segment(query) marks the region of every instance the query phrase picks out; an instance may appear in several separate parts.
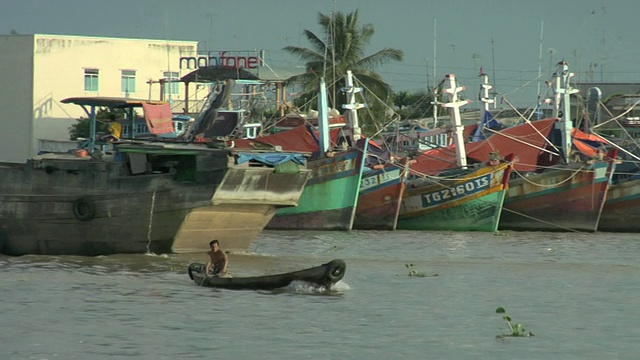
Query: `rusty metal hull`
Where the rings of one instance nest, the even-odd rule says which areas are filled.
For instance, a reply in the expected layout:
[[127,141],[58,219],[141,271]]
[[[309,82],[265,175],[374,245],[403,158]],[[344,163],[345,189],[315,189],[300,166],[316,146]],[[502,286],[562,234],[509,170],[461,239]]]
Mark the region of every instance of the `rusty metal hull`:
[[405,188],[404,173],[401,168],[393,167],[392,168],[382,169],[371,171],[363,175],[360,187],[360,191],[353,228],[361,230],[395,230],[397,225],[399,210]]
[[[304,169],[300,169],[294,173],[277,173],[271,168],[232,167],[234,168],[229,168],[222,182],[218,187],[213,197],[213,205],[224,204],[248,204],[271,205],[280,207],[297,206],[311,172],[310,170]],[[246,209],[240,211],[245,214]],[[263,212],[263,210],[258,210],[258,212]]]
[[622,181],[611,185],[608,191],[607,197],[598,228],[599,231],[621,232],[640,232],[640,179],[633,179]]
[[287,214],[282,214],[273,217],[265,228],[272,230],[298,230],[302,229],[311,230],[351,230],[351,224],[347,219],[352,218],[355,207],[348,207],[334,210],[317,211],[305,213]]
[[205,252],[209,250],[209,242],[214,239],[220,240],[226,251],[244,252],[248,250],[275,213],[275,207],[270,205],[224,204],[201,207],[191,210],[184,220],[176,236],[172,248],[173,253],[190,253]]
[[100,171],[80,171],[76,174],[48,174],[27,168],[9,170],[0,168],[0,180],[7,181],[21,180],[24,186],[3,186],[0,195],[0,252],[10,255],[39,254],[62,255],[68,254],[89,256],[122,253],[170,253],[173,239],[189,209],[204,205],[213,194],[214,186],[178,186],[163,176],[155,176],[149,179],[126,177],[103,182],[109,177]]
[[562,231],[573,230],[593,232],[598,229],[598,225],[605,201],[614,165],[612,161],[599,161],[589,165],[581,164],[573,164],[524,178],[518,178],[510,181],[507,195],[504,205],[499,228],[506,230],[544,231]]
[[176,253],[182,253],[205,252],[209,250],[209,241],[216,239],[220,240],[227,251],[246,251],[257,238],[266,225],[273,218],[277,207],[293,206],[297,205],[311,171],[303,169],[296,173],[289,173],[279,174],[268,168],[243,168],[230,168],[214,194],[212,204],[191,210],[185,218],[173,244],[172,251]]
[[[183,173],[149,171],[133,176],[127,163],[69,156],[59,156],[32,160],[25,164],[0,166],[0,252],[9,255],[37,254],[102,255],[121,253],[167,253],[189,249],[197,251],[207,248],[211,238],[217,238],[229,249],[246,250],[271,218],[277,206],[290,206],[297,201],[305,185],[307,173],[276,174],[273,168],[258,168],[249,170],[232,164],[227,150],[206,150],[203,156],[196,150],[192,150]],[[151,165],[158,168],[166,162],[174,161],[178,155],[173,151],[163,160]],[[230,187],[242,192],[241,196],[228,196]],[[223,189],[214,203],[214,195],[219,187]]]
[[[43,202],[33,197],[24,200],[19,197],[8,198],[4,197],[0,200],[4,202],[3,210],[10,206],[22,209],[29,217],[16,216],[4,217],[0,221],[1,231],[2,253],[10,255],[40,254],[55,255],[78,255],[91,256],[121,253],[170,253],[174,236],[186,211],[180,208],[150,211],[150,200],[134,194],[123,197],[113,197],[107,200],[100,197],[86,197],[91,201],[95,201],[97,216],[89,221],[80,221],[71,214],[75,199],[50,198]],[[119,208],[113,201],[134,201],[138,198],[144,206],[134,207],[118,212]],[[107,207],[113,211],[110,217],[106,212]]]

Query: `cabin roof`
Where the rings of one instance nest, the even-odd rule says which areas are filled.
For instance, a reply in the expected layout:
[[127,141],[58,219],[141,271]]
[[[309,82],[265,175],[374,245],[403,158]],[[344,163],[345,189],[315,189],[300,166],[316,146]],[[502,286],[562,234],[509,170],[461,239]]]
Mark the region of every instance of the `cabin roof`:
[[210,82],[221,81],[229,79],[240,80],[249,80],[282,82],[286,81],[293,76],[306,72],[304,69],[296,68],[268,67],[260,67],[255,69],[235,68],[226,68],[215,66],[209,66],[207,67],[201,67],[183,76],[179,81],[186,82]]
[[206,67],[201,67],[181,77],[179,81],[186,82],[209,82],[220,81],[230,79],[253,80],[259,80],[258,77],[245,69],[241,68],[233,68],[213,66],[208,66]]
[[144,99],[136,99],[120,97],[103,97],[98,96],[94,97],[72,97],[61,100],[62,103],[69,104],[95,106],[101,106],[113,108],[141,107],[143,103],[158,104],[166,103],[163,101],[156,101]]

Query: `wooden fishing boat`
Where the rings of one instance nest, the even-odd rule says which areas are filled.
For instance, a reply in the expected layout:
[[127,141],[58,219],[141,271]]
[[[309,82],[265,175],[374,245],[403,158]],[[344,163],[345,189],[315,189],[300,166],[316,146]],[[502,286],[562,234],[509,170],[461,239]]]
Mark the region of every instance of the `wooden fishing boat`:
[[591,164],[568,164],[553,170],[525,177],[520,177],[511,181],[503,209],[500,228],[506,230],[547,231],[563,231],[568,229],[593,232],[597,230],[609,186],[614,165],[611,160],[615,156],[609,156],[604,160],[595,162]]
[[[604,83],[597,86],[588,88],[587,105],[589,111],[589,118],[593,120],[589,128],[592,133],[605,136],[619,151],[618,163],[612,178],[598,227],[598,231],[621,232],[640,232],[640,111],[637,106],[640,102],[640,96],[634,88],[634,84],[622,83]],[[605,114],[610,114],[606,120]]]
[[640,232],[640,179],[626,179],[615,182],[610,186],[598,228],[599,231],[620,232]]
[[497,231],[508,182],[513,155],[508,156],[505,163],[498,158],[473,164],[467,164],[467,153],[464,142],[464,128],[461,121],[459,107],[468,103],[457,99],[457,92],[463,88],[456,86],[455,75],[447,75],[449,87],[443,90],[451,95],[451,101],[443,105],[450,108],[450,115],[454,134],[453,139],[455,144],[446,151],[456,155],[455,162],[457,169],[437,172],[436,167],[418,168],[422,163],[414,163],[411,168],[413,175],[404,193],[397,225],[398,229],[417,230],[487,231],[492,232]]
[[[553,231],[575,230],[592,232],[597,230],[615,165],[616,150],[606,151],[605,140],[594,135],[584,133],[572,125],[569,98],[574,91],[569,84],[570,75],[566,62],[561,62],[554,81],[554,110],[551,118],[528,122],[495,132],[484,140],[465,144],[467,157],[474,162],[488,162],[493,154],[515,154],[519,160],[514,163],[500,219],[499,230]],[[454,149],[450,147],[427,151],[422,154],[412,166],[412,170],[433,173],[434,169],[452,168]]]
[[198,285],[206,287],[212,287],[229,289],[234,290],[271,290],[286,287],[294,281],[300,281],[324,287],[328,289],[343,278],[346,270],[346,264],[343,260],[337,259],[322,265],[302,270],[287,273],[249,277],[230,277],[208,276],[205,273],[206,264],[200,263],[193,263],[189,265],[188,270],[189,277]]
[[[366,140],[366,147],[360,149],[365,156],[363,160],[364,164],[359,191],[353,229],[364,230],[396,230],[400,206],[405,188],[405,182],[408,172],[408,167],[406,159],[397,162],[387,146],[382,147],[372,140]],[[343,129],[355,139],[356,148],[364,142],[359,124],[358,110],[367,106],[356,101],[356,94],[363,91],[364,87],[356,86],[355,79],[351,71],[347,71],[345,79],[346,83],[345,92],[347,96],[347,103],[343,106],[346,110],[345,114],[349,124]]]
[[[513,230],[554,231],[574,230],[593,232],[597,231],[616,164],[617,149],[607,149],[605,140],[595,135],[587,134],[572,126],[570,95],[579,91],[571,86],[570,81],[573,74],[569,72],[568,63],[563,61],[558,64],[558,69],[554,75],[554,97],[552,118],[558,118],[542,149],[548,153],[543,155],[540,151],[532,151],[538,154],[536,174],[521,176],[510,181],[500,225],[500,229]],[[492,136],[487,140],[494,145],[504,142],[502,138]],[[561,141],[555,144],[550,140],[556,137]],[[531,148],[517,153],[532,152]]]
[[493,165],[487,165],[483,164],[476,168],[471,167],[458,173],[440,174],[437,180],[426,178],[420,180],[427,183],[413,188],[411,182],[405,191],[398,220],[398,229],[413,230],[485,231],[490,232],[497,232],[502,209],[508,185],[509,176],[511,169],[511,161]]
[[400,206],[406,185],[405,181],[408,170],[393,164],[388,164],[381,168],[370,170],[363,173],[358,202],[356,210],[356,215],[353,228],[360,230],[395,230],[397,225]]

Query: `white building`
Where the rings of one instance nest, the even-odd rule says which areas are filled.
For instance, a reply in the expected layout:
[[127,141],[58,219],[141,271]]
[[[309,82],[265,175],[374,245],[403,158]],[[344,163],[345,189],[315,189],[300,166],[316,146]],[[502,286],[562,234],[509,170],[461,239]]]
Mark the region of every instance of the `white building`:
[[[158,100],[160,92],[157,81],[161,79],[176,79],[192,71],[185,66],[181,69],[181,56],[197,53],[197,41],[177,41],[34,34],[36,35],[0,35],[0,119],[0,161],[22,162],[38,153],[38,139],[69,140],[68,128],[75,120],[86,115],[77,105],[60,104],[61,100],[69,97],[92,96],[126,97]],[[185,92],[181,83],[165,83],[165,95],[178,103],[174,107],[179,107]],[[149,80],[156,81],[153,90],[148,83]]]

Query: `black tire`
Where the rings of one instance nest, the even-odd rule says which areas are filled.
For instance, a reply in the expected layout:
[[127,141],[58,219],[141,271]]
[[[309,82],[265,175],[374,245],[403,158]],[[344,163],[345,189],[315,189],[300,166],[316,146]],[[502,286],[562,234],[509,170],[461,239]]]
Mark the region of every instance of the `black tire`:
[[327,268],[325,276],[329,280],[333,283],[340,281],[343,277],[345,273],[346,269],[346,265],[344,261],[337,259],[339,260],[334,260],[326,264]]
[[188,268],[188,274],[191,280],[194,280],[192,272],[192,265],[189,265]]
[[206,267],[204,264],[200,263],[191,263],[188,267],[188,274],[191,280],[194,280],[194,277],[193,272],[197,273],[202,274],[203,278],[206,278],[206,272],[205,274]]
[[82,221],[87,221],[93,219],[95,215],[95,205],[92,200],[86,197],[82,197],[78,199],[73,203],[73,213],[77,220]]

